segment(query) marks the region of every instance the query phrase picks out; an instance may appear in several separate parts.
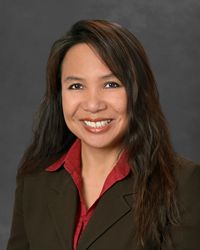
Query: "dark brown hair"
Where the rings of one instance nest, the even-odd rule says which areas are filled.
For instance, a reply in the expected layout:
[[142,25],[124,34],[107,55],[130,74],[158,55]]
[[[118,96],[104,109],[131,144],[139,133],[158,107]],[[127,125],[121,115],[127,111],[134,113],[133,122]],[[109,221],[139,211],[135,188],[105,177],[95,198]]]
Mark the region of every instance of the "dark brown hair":
[[85,43],[93,47],[116,77],[123,83],[126,89],[128,101],[128,129],[124,139],[124,144],[128,151],[129,160],[134,176],[134,182],[133,187],[135,195],[134,206],[134,216],[137,227],[137,236],[138,249],[145,249],[146,245],[149,240],[153,243],[156,249],[160,249],[161,245],[163,241],[170,241],[170,233],[169,228],[170,224],[177,224],[178,220],[178,210],[176,198],[176,183],[174,175],[175,155],[173,148],[171,144],[165,118],[161,109],[156,83],[145,52],[142,46],[136,37],[126,29],[117,24],[102,20],[83,20],[74,24],[66,35],[53,44],[48,61],[47,70],[47,81],[46,92],[36,117],[35,121],[33,141],[24,154],[18,174],[19,176],[24,174],[43,169],[58,158],[69,149],[76,137],[69,131],[64,120],[61,102],[61,68],[63,59],[68,50],[73,46],[80,43]]

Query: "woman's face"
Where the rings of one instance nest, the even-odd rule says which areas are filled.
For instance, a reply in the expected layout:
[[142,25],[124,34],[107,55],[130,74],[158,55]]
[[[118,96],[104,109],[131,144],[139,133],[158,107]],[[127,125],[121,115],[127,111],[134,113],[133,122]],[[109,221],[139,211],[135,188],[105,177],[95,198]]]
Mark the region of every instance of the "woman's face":
[[123,85],[112,73],[92,47],[90,47],[86,44],[82,43],[74,46],[66,53],[62,65],[62,73],[61,77],[62,87],[62,102],[65,121],[69,130],[82,141],[82,145],[86,145],[95,148],[110,148],[120,147],[124,135],[127,128],[127,97],[125,88]]

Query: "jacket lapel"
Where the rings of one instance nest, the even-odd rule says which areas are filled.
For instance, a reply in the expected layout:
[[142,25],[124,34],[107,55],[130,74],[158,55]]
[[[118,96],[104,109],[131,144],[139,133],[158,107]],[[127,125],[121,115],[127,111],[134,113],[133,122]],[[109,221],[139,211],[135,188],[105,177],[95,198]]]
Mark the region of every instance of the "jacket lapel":
[[121,218],[130,212],[132,206],[133,200],[133,191],[132,193],[133,185],[133,178],[131,173],[125,180],[118,182],[102,196],[88,224],[79,241],[77,250],[86,249],[102,234],[111,226],[117,222]]
[[48,206],[53,223],[56,229],[57,234],[61,244],[62,249],[69,249],[69,250],[73,249],[73,240],[75,225],[78,203],[78,193],[73,181],[70,176],[65,169],[61,169],[59,172],[50,173],[50,181],[51,185],[49,194],[49,204]]

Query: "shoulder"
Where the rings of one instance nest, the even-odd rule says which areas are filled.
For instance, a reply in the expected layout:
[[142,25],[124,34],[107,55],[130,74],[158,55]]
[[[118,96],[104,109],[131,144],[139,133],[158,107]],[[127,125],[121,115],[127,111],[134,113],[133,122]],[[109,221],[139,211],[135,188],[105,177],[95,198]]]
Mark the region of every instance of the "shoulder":
[[187,225],[188,226],[196,225],[196,226],[200,227],[200,201],[199,197],[200,183],[200,165],[182,157],[178,157],[177,159],[177,163],[175,171],[175,176],[177,180],[177,191],[180,208],[182,212],[183,218],[182,216],[183,222],[183,223]]
[[38,216],[44,215],[47,208],[51,202],[59,197],[64,194],[65,190],[69,190],[70,195],[74,187],[73,182],[70,176],[67,171],[63,167],[59,170],[54,172],[43,171],[36,173],[27,174],[18,178],[15,196],[16,203],[18,207],[22,207],[24,211],[24,215],[27,218],[31,218],[35,213]]
[[24,176],[19,176],[17,179],[17,189],[20,189],[23,194],[24,197],[29,197],[31,192],[31,194],[39,197],[44,195],[47,191],[51,189],[55,189],[55,187],[60,187],[70,180],[71,178],[69,174],[64,168],[60,168],[59,170],[53,172],[45,171],[45,170],[38,172],[22,175]]
[[195,185],[200,185],[200,166],[199,164],[192,161],[181,156],[178,156],[176,159],[175,174],[176,180],[177,178],[178,185],[180,189],[185,189],[191,187],[195,187]]

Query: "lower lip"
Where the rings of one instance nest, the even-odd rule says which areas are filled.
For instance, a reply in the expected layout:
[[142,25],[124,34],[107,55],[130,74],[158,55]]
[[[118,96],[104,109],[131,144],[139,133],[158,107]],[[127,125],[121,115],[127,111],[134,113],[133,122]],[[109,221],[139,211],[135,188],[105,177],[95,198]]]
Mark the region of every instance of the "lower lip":
[[102,127],[96,128],[91,127],[87,126],[83,121],[84,128],[89,132],[95,134],[103,133],[108,131],[111,127],[112,120],[110,123]]

